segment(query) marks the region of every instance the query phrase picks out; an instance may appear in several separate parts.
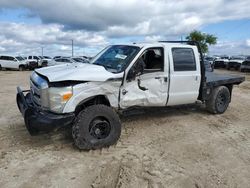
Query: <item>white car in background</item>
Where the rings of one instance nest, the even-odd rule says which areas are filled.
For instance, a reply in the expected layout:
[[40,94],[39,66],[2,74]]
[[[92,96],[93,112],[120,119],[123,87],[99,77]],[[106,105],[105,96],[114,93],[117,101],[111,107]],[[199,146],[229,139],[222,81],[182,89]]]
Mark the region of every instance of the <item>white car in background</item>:
[[89,60],[83,57],[72,57],[71,59],[77,62],[82,63],[89,63]]
[[1,55],[0,58],[0,71],[2,68],[9,69],[13,69],[22,71],[26,69],[28,66],[27,61],[23,59],[24,58],[17,56],[16,58],[15,56]]
[[48,62],[48,66],[63,65],[61,64],[72,63],[76,63],[76,61],[71,58],[63,57],[59,58],[53,59],[52,60]]

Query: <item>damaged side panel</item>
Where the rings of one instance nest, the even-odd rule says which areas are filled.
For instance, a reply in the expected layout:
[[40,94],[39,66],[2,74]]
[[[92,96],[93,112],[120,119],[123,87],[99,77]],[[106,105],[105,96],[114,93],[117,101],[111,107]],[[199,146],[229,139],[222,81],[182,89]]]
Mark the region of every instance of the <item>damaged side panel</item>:
[[115,108],[118,108],[119,90],[121,85],[121,81],[119,80],[115,80],[117,81],[96,82],[88,82],[81,84],[75,85],[73,88],[73,97],[67,103],[64,109],[63,113],[67,113],[74,112],[77,105],[81,103],[83,101],[91,97],[102,95],[106,96],[109,101],[110,105]]

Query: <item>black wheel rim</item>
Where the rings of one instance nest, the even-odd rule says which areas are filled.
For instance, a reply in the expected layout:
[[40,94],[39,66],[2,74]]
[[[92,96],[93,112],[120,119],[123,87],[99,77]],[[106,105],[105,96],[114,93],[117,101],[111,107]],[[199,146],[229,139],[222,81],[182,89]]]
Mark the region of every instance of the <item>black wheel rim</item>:
[[219,95],[217,99],[217,107],[219,111],[223,111],[224,110],[227,103],[227,97],[222,93],[220,94]]
[[90,135],[97,139],[104,139],[108,137],[110,133],[111,129],[111,125],[110,124],[105,118],[101,117],[96,117],[90,124],[89,131]]

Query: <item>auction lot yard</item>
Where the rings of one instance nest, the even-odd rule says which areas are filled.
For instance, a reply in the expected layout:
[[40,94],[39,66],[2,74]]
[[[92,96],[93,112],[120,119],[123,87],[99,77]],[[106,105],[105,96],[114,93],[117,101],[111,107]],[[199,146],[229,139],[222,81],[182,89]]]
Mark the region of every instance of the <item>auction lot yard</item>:
[[23,89],[29,88],[29,76],[31,72],[7,71],[0,71],[0,187],[100,187],[178,187],[189,188],[240,187],[244,188],[250,186],[250,73],[241,73],[234,71],[215,70],[221,73],[241,74],[246,76],[246,81],[239,86],[234,86],[232,101],[227,111],[222,115],[212,115],[206,112],[201,106],[191,106],[145,110],[140,114],[121,117],[123,125],[121,138],[116,145],[105,149],[86,152],[78,150],[72,146],[72,140],[70,130],[62,130],[31,137],[25,128],[23,119],[16,106],[15,99],[17,85],[21,85]]

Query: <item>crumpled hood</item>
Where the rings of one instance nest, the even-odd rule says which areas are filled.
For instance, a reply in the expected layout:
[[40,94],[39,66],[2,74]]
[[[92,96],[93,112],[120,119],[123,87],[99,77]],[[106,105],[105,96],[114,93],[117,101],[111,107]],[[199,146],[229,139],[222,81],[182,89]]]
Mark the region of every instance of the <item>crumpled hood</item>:
[[50,82],[69,81],[105,81],[112,78],[118,78],[122,77],[122,74],[114,74],[108,71],[103,67],[102,66],[85,63],[69,63],[71,64],[66,64],[54,66],[43,68],[37,69],[35,70],[37,73],[47,77]]

